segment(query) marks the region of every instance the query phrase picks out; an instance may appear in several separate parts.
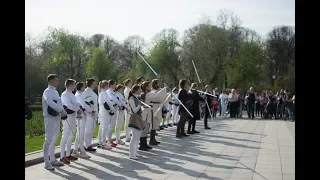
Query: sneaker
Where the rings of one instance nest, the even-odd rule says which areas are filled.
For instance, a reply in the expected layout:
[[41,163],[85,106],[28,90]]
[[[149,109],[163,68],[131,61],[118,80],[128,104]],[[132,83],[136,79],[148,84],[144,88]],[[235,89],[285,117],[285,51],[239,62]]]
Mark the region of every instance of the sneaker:
[[44,168],[48,170],[52,170],[51,171],[55,169],[51,164],[52,163],[47,162],[46,164],[45,162],[45,167]]
[[75,150],[74,150],[71,155],[72,156],[78,158],[79,157],[79,153]]
[[58,166],[56,167],[62,166],[65,164],[61,162],[56,160],[57,161],[51,162],[52,167],[53,166]]
[[125,145],[125,142],[124,142],[120,140],[115,143],[122,145]]
[[132,140],[130,138],[126,138],[125,142],[130,142]]
[[102,148],[102,145],[100,144],[97,145],[98,148]]
[[168,124],[169,127],[172,127],[172,124]]
[[137,157],[130,157],[129,155],[129,159],[135,160],[139,160],[139,158]]
[[92,158],[90,156],[85,153],[85,151],[83,152],[81,152],[79,157],[82,158]]
[[62,157],[64,158],[60,158],[60,162],[64,164],[70,164],[70,160],[66,157]]
[[113,148],[107,145],[104,145],[100,147],[105,150],[111,150]]
[[74,161],[78,159],[79,158],[74,157],[70,155],[69,157],[68,155],[67,159],[70,161]]

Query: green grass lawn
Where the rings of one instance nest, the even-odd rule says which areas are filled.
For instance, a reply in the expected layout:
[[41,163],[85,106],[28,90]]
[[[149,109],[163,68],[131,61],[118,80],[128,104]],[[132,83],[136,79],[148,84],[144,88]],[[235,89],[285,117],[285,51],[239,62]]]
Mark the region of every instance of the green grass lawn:
[[[44,138],[45,140],[44,131],[44,120],[42,115],[42,111],[34,111],[33,113],[33,117],[31,120],[27,120],[26,122],[25,129],[26,133],[25,138],[26,142],[26,146],[25,148],[27,153],[40,150],[43,148]],[[59,146],[62,134],[61,135],[62,124],[62,122],[60,128],[60,133],[58,139],[55,146]],[[100,125],[97,125],[94,132],[94,138],[96,138],[98,134],[99,126]],[[121,131],[124,131],[124,121],[121,128]],[[113,128],[113,134],[115,130]],[[73,141],[74,142],[75,138]]]

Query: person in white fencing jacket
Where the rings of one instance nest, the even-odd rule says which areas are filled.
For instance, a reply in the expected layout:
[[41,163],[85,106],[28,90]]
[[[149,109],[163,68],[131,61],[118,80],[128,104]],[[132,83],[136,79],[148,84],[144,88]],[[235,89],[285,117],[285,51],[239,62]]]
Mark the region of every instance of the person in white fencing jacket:
[[[45,164],[45,168],[48,170],[54,170],[54,166],[63,166],[64,164],[56,160],[54,150],[55,152],[55,145],[59,135],[60,129],[60,124],[61,116],[66,117],[67,114],[62,105],[61,100],[58,93],[56,89],[59,84],[58,76],[54,74],[49,74],[47,78],[48,86],[43,92],[42,101],[42,106],[44,119],[45,129],[45,139],[43,147],[44,160]],[[50,160],[49,158],[50,155]]]
[[96,149],[92,147],[93,133],[95,128],[97,116],[98,116],[98,98],[97,94],[93,91],[97,86],[97,85],[96,81],[92,78],[87,78],[86,81],[86,85],[87,87],[83,93],[84,98],[86,103],[91,106],[92,112],[92,113],[87,115],[86,117],[85,132],[85,150],[90,152],[94,152],[97,150]]
[[111,146],[107,144],[106,140],[109,129],[109,125],[113,115],[114,117],[114,113],[116,110],[113,105],[114,105],[111,98],[107,95],[107,89],[109,88],[109,84],[107,80],[104,80],[99,82],[98,90],[99,94],[98,103],[99,101],[99,119],[100,125],[98,135],[98,147],[103,149],[110,150],[113,148]]
[[[124,128],[126,136],[126,140],[124,141],[129,142],[130,142],[130,134],[131,130],[128,126],[129,119],[130,115],[130,111],[124,110],[125,112],[124,111],[125,119],[125,124]],[[128,99],[129,93],[131,90],[133,84],[131,79],[126,79],[124,82],[125,87],[124,92],[125,102],[128,103]]]
[[115,109],[112,115],[111,116],[111,120],[108,127],[107,140],[108,138],[108,145],[112,147],[116,147],[118,145],[114,143],[113,143],[112,139],[111,141],[112,135],[112,131],[115,126],[117,119],[117,115],[118,113],[117,108],[121,106],[121,104],[117,97],[116,92],[115,94],[116,82],[117,81],[111,80],[108,81],[109,85],[109,89],[107,90],[107,94],[113,103],[114,103],[113,106]]
[[125,112],[124,110],[130,111],[129,107],[127,103],[123,94],[124,90],[124,86],[120,84],[118,84],[115,89],[116,93],[116,95],[121,105],[121,106],[118,107],[117,112],[118,110],[117,114],[116,129],[115,128],[116,136],[116,143],[122,145],[126,144],[124,143],[126,142],[121,141],[120,136],[122,124],[124,120],[125,116]]
[[[84,147],[84,136],[86,120],[87,115],[91,115],[92,111],[91,107],[87,104],[86,105],[85,100],[83,94],[83,93],[85,89],[85,85],[83,82],[79,82],[76,84],[76,88],[77,90],[75,96],[77,101],[80,105],[80,110],[81,108],[82,113],[79,113],[79,117],[76,117],[77,121],[77,131],[75,143],[74,148],[72,155],[72,156],[76,157],[85,158],[90,158],[90,156],[86,154]],[[80,146],[80,154],[78,154],[78,150]]]
[[67,118],[66,120],[62,122],[63,126],[62,131],[62,136],[60,144],[60,151],[61,149],[60,156],[60,162],[64,163],[65,164],[70,164],[70,161],[75,160],[78,158],[71,156],[71,152],[72,140],[73,140],[76,129],[76,112],[80,110],[80,104],[76,101],[76,97],[73,93],[75,86],[76,81],[72,79],[66,79],[65,84],[66,90],[61,94],[61,98],[62,104],[67,113]]

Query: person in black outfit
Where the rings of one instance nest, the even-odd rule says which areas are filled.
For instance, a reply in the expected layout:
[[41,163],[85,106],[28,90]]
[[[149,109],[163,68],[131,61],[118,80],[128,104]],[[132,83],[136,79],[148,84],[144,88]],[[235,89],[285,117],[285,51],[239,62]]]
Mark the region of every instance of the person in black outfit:
[[206,101],[199,95],[200,94],[193,89],[197,89],[197,85],[196,83],[192,83],[191,88],[188,93],[192,98],[193,101],[191,106],[190,111],[194,117],[192,118],[190,117],[188,125],[188,129],[187,133],[190,134],[199,133],[199,132],[195,130],[196,122],[196,121],[200,119],[199,101]]
[[26,101],[25,102],[25,119],[29,120],[32,119],[32,112],[28,105]]
[[256,100],[255,95],[253,89],[253,87],[250,87],[248,101],[248,117],[253,119],[254,117],[254,112],[255,98]]
[[[184,130],[185,128],[185,124],[188,118],[188,113],[180,103],[179,109],[180,119],[178,123],[177,122],[177,127],[176,136],[177,138],[181,138],[185,136],[190,136],[186,134]],[[186,107],[188,106],[188,101],[192,100],[190,95],[188,95],[187,91],[189,88],[189,86],[187,80],[183,79],[184,80],[180,80],[179,85],[179,89],[180,87],[178,98],[182,104]]]
[[[204,129],[212,129],[206,124],[208,124],[208,120],[207,120],[210,114],[210,110],[208,109],[207,105],[205,105],[205,112],[204,125]],[[210,107],[211,103],[212,105],[213,97],[209,95],[204,96],[206,97],[206,100],[209,106],[210,109]],[[212,94],[212,87],[211,89],[210,85],[206,85],[205,88],[207,93]]]

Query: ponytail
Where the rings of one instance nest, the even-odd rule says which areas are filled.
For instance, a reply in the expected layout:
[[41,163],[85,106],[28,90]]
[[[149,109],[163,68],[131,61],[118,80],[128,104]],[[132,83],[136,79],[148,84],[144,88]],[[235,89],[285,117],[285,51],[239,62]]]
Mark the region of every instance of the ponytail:
[[101,91],[101,89],[105,89],[106,86],[108,86],[108,81],[104,80],[102,81],[100,81],[98,87],[98,93],[102,92]]
[[98,88],[98,93],[102,92],[101,91],[101,85],[102,81],[99,81]]

